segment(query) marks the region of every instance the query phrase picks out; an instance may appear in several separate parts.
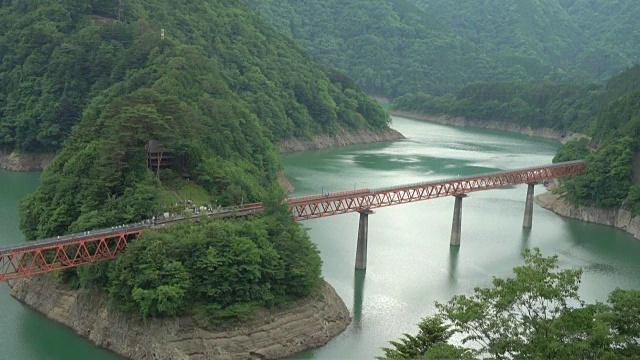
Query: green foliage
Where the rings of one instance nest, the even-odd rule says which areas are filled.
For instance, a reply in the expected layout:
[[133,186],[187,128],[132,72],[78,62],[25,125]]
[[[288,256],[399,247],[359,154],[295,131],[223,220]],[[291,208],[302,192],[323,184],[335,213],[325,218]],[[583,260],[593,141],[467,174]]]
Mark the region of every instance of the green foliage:
[[[593,205],[601,207],[620,207],[629,194],[633,176],[632,162],[638,147],[638,139],[627,135],[607,143],[597,151],[586,156],[585,174],[564,179],[563,186],[567,194],[566,199],[575,204],[584,205]],[[634,196],[633,203],[629,203],[632,207],[637,205],[637,201]]]
[[[630,359],[637,355],[640,330],[640,291],[616,289],[610,294],[608,304],[600,303],[585,305],[577,293],[582,271],[570,269],[559,270],[556,256],[544,258],[536,248],[534,252],[527,250],[523,253],[525,264],[513,269],[515,277],[505,279],[494,278],[492,287],[475,289],[473,295],[457,295],[446,303],[436,303],[437,313],[421,321],[420,332],[416,337],[406,334],[400,343],[392,341],[396,349],[383,349],[387,355],[381,359],[417,358],[422,359],[470,359],[475,358],[520,359]],[[452,333],[460,334],[462,344],[471,343],[473,348],[460,347],[447,343]],[[424,333],[435,335],[444,334],[449,336],[436,336],[434,344],[424,340]]]
[[479,48],[502,56],[506,62],[516,59],[525,59],[557,69],[548,76],[554,80],[577,78],[603,80],[638,62],[640,53],[636,47],[638,31],[636,19],[640,11],[640,4],[633,0],[611,2],[604,0],[534,0],[505,2],[492,0],[479,2],[474,0],[411,0],[427,13],[437,18],[446,26]]
[[405,333],[403,338],[398,341],[389,341],[394,348],[382,348],[386,356],[377,358],[381,360],[402,359],[416,359],[420,357],[434,359],[463,359],[468,351],[453,346],[446,343],[451,337],[454,334],[444,322],[443,318],[436,316],[432,316],[423,319],[418,325],[419,329],[418,334],[414,336]]
[[406,0],[379,0],[371,1],[357,0],[341,1],[335,0],[320,2],[308,0],[268,1],[251,0],[250,4],[277,28],[297,40],[315,56],[326,64],[344,71],[369,93],[385,96],[394,97],[410,92],[422,91],[434,94],[443,94],[455,91],[467,83],[492,79],[513,80],[525,80],[539,79],[537,72],[542,68],[544,76],[552,70],[540,64],[524,67],[522,63],[509,64],[476,47],[436,20],[432,13],[423,11]]
[[[250,4],[277,28],[298,41],[314,56],[326,64],[343,70],[369,93],[389,97],[421,92],[436,95],[453,93],[468,84],[480,81],[504,81],[539,82],[546,80],[557,82],[601,81],[640,61],[640,53],[636,48],[638,32],[635,20],[640,12],[640,7],[635,0],[618,1],[615,6],[604,0],[593,1],[533,0],[511,2],[464,0],[351,0],[315,2],[310,0],[250,0]],[[599,14],[600,8],[610,16]]]
[[[223,205],[256,202],[272,192],[281,164],[274,144],[285,138],[335,132],[343,128],[387,128],[390,116],[343,74],[320,67],[296,44],[274,30],[243,4],[219,0],[171,3],[127,0],[125,22],[113,19],[117,0],[80,2],[55,0],[46,2],[26,1],[16,2],[0,1],[0,123],[0,146],[2,150],[59,151],[53,163],[43,172],[41,186],[21,202],[21,227],[28,240],[140,221],[168,210],[167,203],[172,203],[170,189],[203,203],[209,201]],[[319,283],[321,262],[318,252],[302,228],[291,220],[285,207],[274,203],[266,217],[244,221],[205,221],[198,225],[180,225],[161,232],[148,232],[115,261],[60,272],[60,279],[75,286],[105,288],[115,305],[146,318],[204,312],[210,320],[245,316],[258,306],[269,306],[312,293]],[[148,168],[145,144],[155,139],[172,159],[173,172],[190,177],[189,186],[176,179],[174,189],[166,171],[154,173]],[[278,204],[284,197],[273,194]],[[167,37],[160,38],[161,28]]]
[[471,119],[494,121],[502,121],[537,128],[545,127],[562,131],[581,131],[586,132],[590,121],[597,113],[598,100],[601,95],[601,85],[562,85],[546,83],[537,85],[511,82],[507,83],[491,82],[468,85],[453,95],[438,97],[422,93],[405,95],[396,99],[393,104],[392,109],[435,115],[442,114],[465,117]]
[[552,160],[553,163],[570,161],[583,159],[590,154],[589,145],[589,138],[580,138],[571,140],[564,144],[558,151]]
[[[263,150],[258,144],[263,136],[275,141],[294,136],[307,136],[322,132],[334,132],[340,127],[387,127],[389,117],[382,111],[363,113],[362,108],[378,106],[356,89],[334,81],[332,73],[316,65],[299,46],[277,32],[242,4],[230,4],[221,0],[211,0],[195,3],[170,4],[133,0],[126,3],[126,22],[114,20],[117,0],[77,2],[54,0],[49,2],[0,3],[0,54],[0,147],[29,151],[53,151],[59,149],[75,124],[82,119],[93,123],[113,100],[142,88],[150,88],[163,96],[176,96],[178,101],[192,109],[188,118],[208,118],[214,131],[209,135],[210,144],[226,150],[239,150],[244,157]],[[119,109],[114,119],[149,117],[150,125],[164,120],[148,108]],[[243,138],[254,144],[254,149],[248,150]],[[161,27],[168,34],[163,42],[160,38]]]
[[226,221],[204,220],[198,225],[178,225],[159,232],[146,232],[140,240],[130,244],[126,253],[110,264],[106,286],[113,301],[121,310],[138,313],[144,317],[174,316],[193,312],[194,307],[202,307],[211,321],[245,316],[258,306],[273,306],[287,299],[310,295],[317,287],[320,278],[321,262],[317,249],[300,227],[287,216],[284,224],[274,215],[240,221]]
[[[321,132],[333,132],[342,127],[387,127],[389,117],[374,101],[355,88],[350,79],[318,66],[296,45],[278,33],[243,5],[230,6],[221,0],[209,0],[201,3],[176,6],[138,1],[127,2],[127,23],[108,18],[95,19],[88,15],[106,15],[109,7],[101,3],[75,8],[72,3],[56,1],[26,9],[14,3],[0,6],[0,20],[9,19],[7,32],[0,34],[0,47],[7,50],[0,71],[0,93],[8,95],[0,104],[0,146],[28,150],[58,148],[67,134],[75,127],[55,161],[44,174],[41,187],[23,202],[21,227],[29,239],[51,236],[148,218],[160,211],[160,184],[146,168],[145,145],[150,138],[156,140],[173,155],[181,172],[189,173],[196,182],[200,201],[216,199],[221,206],[258,201],[281,167],[273,142],[292,136],[306,136]],[[31,26],[38,28],[42,22],[65,30],[45,47],[28,46]],[[65,127],[61,127],[63,116],[44,114],[44,109],[56,109],[64,99],[62,87],[77,90],[75,116],[64,116]],[[85,85],[70,83],[67,77],[52,73],[51,65],[80,77]],[[37,55],[49,48],[38,66],[24,68],[29,58]],[[59,64],[54,55],[64,51],[66,62]],[[48,142],[37,135],[47,133],[58,143]],[[166,25],[167,37],[162,41],[158,34]],[[32,87],[26,86],[25,79],[30,79]],[[56,90],[44,91],[51,84]]]

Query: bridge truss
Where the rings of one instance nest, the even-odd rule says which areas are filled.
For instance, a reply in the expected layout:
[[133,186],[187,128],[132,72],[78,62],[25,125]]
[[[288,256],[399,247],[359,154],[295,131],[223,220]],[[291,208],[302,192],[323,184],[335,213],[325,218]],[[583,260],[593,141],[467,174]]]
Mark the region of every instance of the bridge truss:
[[540,167],[454,178],[442,180],[369,190],[364,189],[341,193],[333,193],[325,195],[290,199],[289,202],[293,217],[298,221],[367,210],[448,196],[455,196],[477,191],[506,187],[521,184],[541,182],[570,175],[581,174],[584,170],[584,161],[572,161]]
[[[297,221],[361,211],[448,196],[454,196],[477,191],[499,188],[520,184],[540,182],[566,176],[580,174],[584,171],[584,161],[572,161],[545,166],[420,183],[376,189],[362,189],[351,191],[287,199],[294,219]],[[0,248],[0,282],[112,259],[125,251],[128,243],[136,238],[145,230],[159,224],[126,224],[115,229],[103,229],[84,234],[67,235],[57,239],[51,238],[8,247]],[[260,202],[239,208],[228,208],[208,215],[223,217],[232,216],[244,216],[264,212],[264,207]],[[163,226],[173,222],[192,221],[192,218],[165,219]]]
[[125,251],[129,242],[134,239],[142,233],[142,229],[133,229],[117,234],[111,234],[94,237],[85,236],[50,245],[36,245],[20,250],[0,254],[0,282],[49,272],[112,259],[116,257]]

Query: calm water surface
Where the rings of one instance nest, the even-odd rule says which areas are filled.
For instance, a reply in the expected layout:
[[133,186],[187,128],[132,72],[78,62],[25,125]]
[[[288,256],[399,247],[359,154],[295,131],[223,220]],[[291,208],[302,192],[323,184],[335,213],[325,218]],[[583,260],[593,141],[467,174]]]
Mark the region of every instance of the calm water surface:
[[[88,341],[76,336],[74,332],[66,327],[49,320],[10,297],[10,289],[6,283],[0,283],[0,324],[0,337],[2,344],[0,351],[0,359],[31,360],[85,359],[108,360],[116,360],[120,358],[105,350],[99,349]],[[19,220],[17,214],[17,206],[19,199],[30,192],[34,191],[38,184],[40,173],[17,173],[0,170],[0,245],[10,245],[24,242],[24,237],[19,228]]]
[[[476,286],[489,284],[492,276],[507,276],[512,267],[521,264],[520,252],[525,248],[540,247],[545,254],[559,254],[562,267],[580,267],[585,270],[581,293],[586,301],[603,300],[614,287],[640,288],[640,242],[616,229],[561,218],[536,206],[532,231],[523,231],[522,226],[526,185],[475,193],[463,201],[462,244],[458,251],[450,249],[449,244],[454,199],[446,198],[381,209],[369,218],[368,268],[366,272],[354,272],[358,214],[351,214],[304,222],[322,252],[324,277],[334,286],[347,305],[353,317],[353,322],[344,333],[322,348],[297,355],[294,359],[371,359],[382,354],[380,348],[405,332],[415,332],[418,320],[434,311],[434,301],[445,301],[455,294],[468,293]],[[549,163],[559,145],[554,142],[499,132],[448,127],[394,117],[394,127],[407,136],[407,141],[289,154],[284,157],[286,173],[297,188],[297,195],[408,183]],[[6,284],[0,284],[1,327],[0,332],[3,344],[0,359],[30,360],[35,359],[81,359],[118,360],[117,356],[95,347],[63,326],[53,323],[11,298]],[[12,173],[0,170],[0,244],[7,245],[25,241],[18,228],[17,203],[22,196],[36,189],[39,173]]]
[[[492,276],[508,276],[512,267],[522,264],[520,253],[526,248],[539,247],[545,255],[558,254],[561,267],[584,268],[581,296],[587,301],[606,300],[607,294],[615,288],[640,288],[640,241],[616,229],[562,218],[535,205],[533,227],[530,231],[522,229],[526,184],[508,188],[473,193],[463,201],[461,247],[457,249],[449,247],[454,198],[444,198],[380,209],[369,217],[368,263],[366,273],[354,271],[358,218],[358,213],[307,221],[312,240],[319,246],[324,263],[323,274],[344,300],[353,317],[353,322],[344,333],[322,348],[297,355],[294,359],[371,359],[382,354],[381,348],[405,332],[416,333],[418,320],[434,312],[434,301],[447,301],[453,294],[470,293],[475,286],[489,286]],[[284,155],[286,173],[297,189],[296,195],[361,188],[371,188],[510,169],[549,163],[560,144],[556,142],[493,131],[450,127],[395,117],[393,126],[408,138],[403,141]]]

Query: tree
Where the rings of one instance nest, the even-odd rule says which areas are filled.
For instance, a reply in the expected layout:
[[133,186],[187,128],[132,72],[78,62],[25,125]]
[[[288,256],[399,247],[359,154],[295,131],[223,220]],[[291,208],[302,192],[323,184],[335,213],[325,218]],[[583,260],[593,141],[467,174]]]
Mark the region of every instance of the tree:
[[425,318],[418,324],[419,330],[418,334],[414,336],[405,333],[403,338],[398,341],[389,341],[395,348],[382,348],[386,356],[377,358],[380,360],[403,359],[414,359],[430,353],[430,357],[425,358],[442,359],[450,358],[453,359],[460,359],[467,356],[468,350],[459,348],[446,343],[454,333],[449,326],[445,325],[444,320],[441,316],[437,315]]
[[463,343],[475,342],[481,345],[481,354],[486,354],[496,358],[510,358],[521,353],[532,353],[539,350],[539,346],[544,344],[544,337],[563,312],[569,308],[570,301],[582,304],[577,292],[582,271],[568,269],[557,272],[557,256],[544,259],[537,248],[534,252],[527,249],[524,253],[525,266],[514,268],[515,278],[504,279],[493,278],[493,288],[476,288],[472,296],[458,295],[445,304],[436,304],[437,308],[450,320],[453,327],[463,335]]
[[[505,279],[493,278],[493,287],[475,288],[473,295],[457,295],[446,303],[436,303],[437,312],[420,323],[420,330],[417,336],[406,335],[400,342],[390,341],[395,349],[383,348],[386,356],[380,359],[418,358],[423,359],[449,358],[469,359],[473,357],[499,359],[629,359],[636,358],[639,350],[640,320],[640,291],[616,289],[609,295],[608,303],[585,304],[577,295],[582,271],[577,269],[559,269],[557,256],[543,257],[538,249],[523,252],[525,265],[513,268],[514,277]],[[457,347],[447,342],[453,333],[459,335],[463,344],[471,343],[471,348]]]

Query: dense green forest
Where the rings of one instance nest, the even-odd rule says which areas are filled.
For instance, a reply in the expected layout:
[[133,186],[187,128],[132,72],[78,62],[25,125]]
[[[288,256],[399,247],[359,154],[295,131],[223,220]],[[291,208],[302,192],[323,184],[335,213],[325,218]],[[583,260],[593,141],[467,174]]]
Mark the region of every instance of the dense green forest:
[[536,85],[517,82],[488,82],[468,85],[452,95],[434,96],[423,93],[407,94],[395,99],[391,109],[433,115],[439,115],[462,116],[467,118],[491,121],[505,121],[535,128],[545,127],[562,131],[586,131],[590,120],[596,115],[603,87],[597,84],[581,85],[559,84],[542,84]]
[[[0,147],[29,151],[49,151],[58,149],[72,128],[83,115],[96,117],[113,98],[132,93],[139,88],[153,88],[164,95],[171,93],[196,105],[204,93],[212,103],[198,105],[198,112],[215,112],[218,118],[231,118],[224,112],[243,113],[260,121],[268,139],[274,141],[293,136],[307,136],[321,131],[332,132],[339,126],[358,127],[366,126],[383,127],[388,123],[385,114],[348,79],[339,73],[321,68],[311,61],[304,50],[276,31],[248,9],[227,1],[181,2],[171,5],[140,1],[128,1],[124,16],[126,21],[113,21],[119,1],[57,1],[45,2],[29,0],[18,2],[0,1],[0,52],[3,56],[0,65]],[[160,40],[161,28],[166,32],[165,42]],[[218,104],[232,96],[236,99]]]
[[357,0],[334,0],[321,2],[309,0],[269,1],[251,0],[251,4],[275,26],[297,40],[315,56],[326,64],[343,70],[368,92],[372,94],[393,97],[409,92],[424,91],[433,94],[445,94],[455,90],[470,82],[494,79],[499,80],[516,79],[526,81],[543,77],[552,72],[552,68],[527,59],[527,66],[508,64],[473,45],[439,22],[433,15],[421,10],[406,0],[377,0],[373,1]]
[[634,0],[611,1],[607,0],[518,0],[507,2],[496,0],[410,0],[415,4],[439,20],[465,39],[482,49],[507,58],[517,58],[522,57],[561,69],[567,73],[573,73],[573,78],[604,80],[611,76],[640,61],[640,51],[637,46],[640,31],[637,26],[637,18],[640,13],[640,3]]
[[[118,1],[0,1],[0,51],[3,55],[0,71],[0,146],[29,152],[59,150],[54,161],[42,174],[40,187],[21,201],[21,227],[28,240],[140,221],[169,209],[161,194],[172,194],[167,181],[185,173],[211,204],[229,205],[263,200],[276,181],[281,164],[274,144],[285,138],[335,132],[341,128],[386,128],[390,116],[343,74],[318,65],[305,51],[242,4],[223,0],[160,2],[129,0],[123,13],[116,13]],[[288,298],[310,294],[319,280],[320,257],[301,227],[291,221],[285,208],[264,217],[240,223],[221,221],[148,234],[117,261],[63,272],[62,277],[74,285],[105,287],[118,305],[146,316],[177,315],[197,304],[210,305],[205,312],[210,318],[244,313],[255,306],[272,305]],[[153,138],[175,159],[174,169],[153,173],[148,167],[145,145]],[[222,284],[204,289],[201,284]]]
[[106,289],[114,305],[122,311],[138,314],[144,318],[153,317],[175,316],[189,314],[204,322],[217,323],[227,320],[249,316],[255,308],[275,306],[296,298],[313,294],[320,282],[321,262],[316,246],[309,239],[305,230],[291,218],[287,206],[280,203],[281,199],[275,191],[265,202],[269,205],[263,216],[248,219],[223,221],[203,218],[198,224],[180,224],[161,231],[145,232],[142,237],[129,245],[126,252],[113,261],[77,268],[77,273],[67,272],[63,274],[73,284],[85,287],[97,287]]
[[545,257],[536,249],[524,251],[524,265],[513,268],[514,276],[509,278],[494,278],[491,287],[477,287],[471,295],[457,295],[445,303],[436,303],[436,313],[422,320],[417,335],[406,334],[398,341],[391,341],[391,348],[383,348],[384,354],[379,360],[404,359],[431,359],[436,360],[487,359],[636,359],[640,349],[640,290],[627,290],[617,289],[611,292],[606,303],[587,304],[580,298],[579,289],[582,271],[575,269],[559,269],[557,256]]
[[601,81],[640,61],[640,54],[636,45],[639,32],[635,21],[640,12],[640,3],[634,0],[612,2],[604,0],[518,0],[506,4],[502,1],[450,0],[357,0],[318,2],[308,0],[296,1],[266,1],[250,0],[251,4],[275,26],[301,43],[313,55],[327,64],[343,70],[370,93],[389,97],[421,92],[433,95],[442,95],[454,92],[467,84],[480,81],[568,82]]
[[452,95],[438,97],[425,94],[407,94],[395,100],[392,109],[435,115],[444,114],[475,119],[511,122],[535,128],[545,127],[567,132],[579,131],[590,135],[591,140],[578,140],[567,143],[557,154],[554,161],[565,161],[585,158],[587,162],[585,175],[563,180],[563,190],[570,202],[581,205],[594,205],[602,207],[619,207],[624,205],[632,209],[636,214],[640,214],[640,185],[635,184],[633,163],[640,148],[640,64],[609,79],[605,85],[570,85],[507,83],[483,83],[469,85]]

